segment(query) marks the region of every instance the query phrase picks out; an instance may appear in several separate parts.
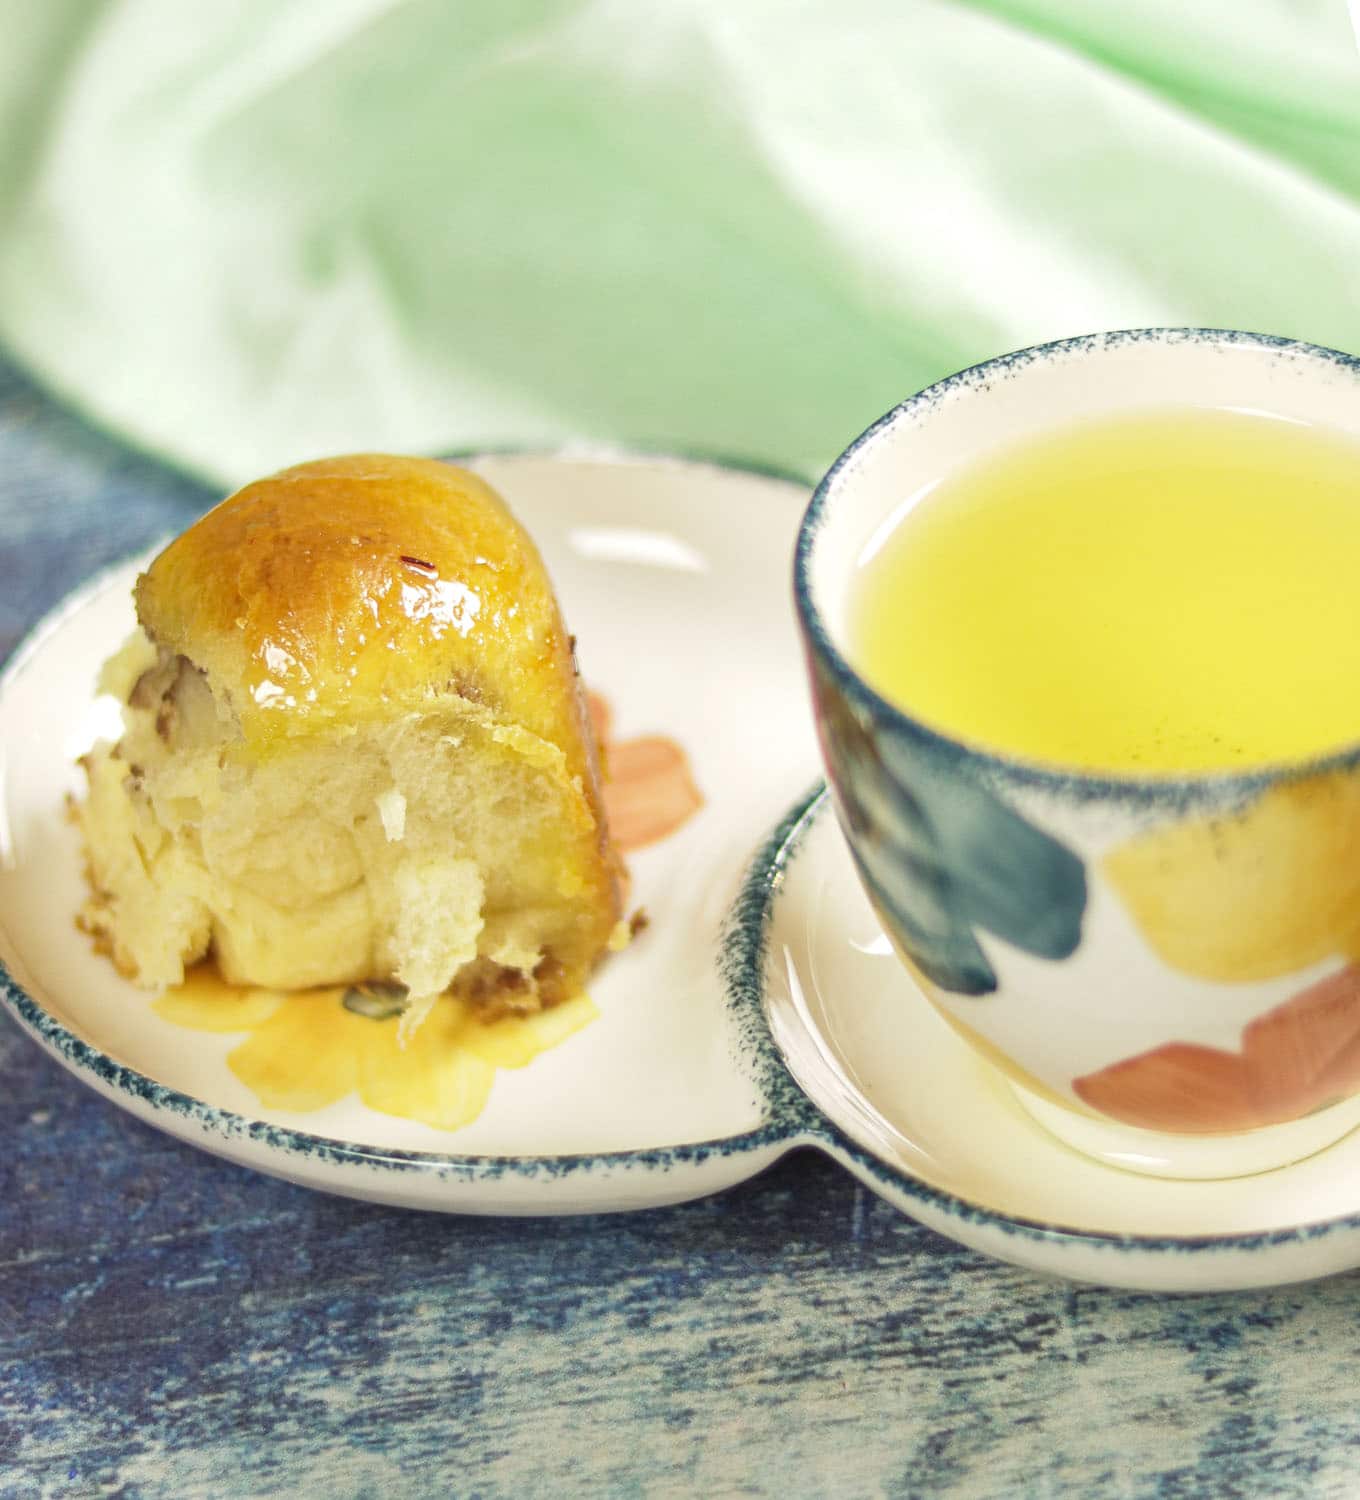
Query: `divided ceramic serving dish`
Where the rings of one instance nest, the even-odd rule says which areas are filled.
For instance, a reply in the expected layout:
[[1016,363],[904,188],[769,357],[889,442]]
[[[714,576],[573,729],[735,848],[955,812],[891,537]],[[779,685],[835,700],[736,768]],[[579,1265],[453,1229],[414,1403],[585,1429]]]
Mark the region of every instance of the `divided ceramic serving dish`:
[[791,480],[699,463],[572,452],[553,456],[489,456],[473,461],[534,533],[550,566],[590,686],[611,704],[614,736],[664,738],[685,751],[704,805],[672,835],[631,855],[635,901],[651,923],[591,986],[597,1017],[524,1067],[498,1067],[485,1109],[453,1132],[372,1109],[357,1092],[307,1110],[265,1106],[227,1062],[244,1033],[185,1029],[117,973],[73,926],[83,893],[79,841],[64,806],[81,785],[76,759],[96,738],[117,734],[117,705],[94,694],[98,666],[133,625],[130,589],[143,558],[96,578],[35,629],[0,677],[0,997],[19,1025],[83,1082],[144,1121],[230,1160],[315,1188],[387,1203],[460,1213],[571,1214],[660,1206],[715,1192],[748,1178],[796,1146],[821,1149],[906,1213],[961,1242],[1022,1265],[1082,1280],[1155,1289],[1217,1289],[1309,1279],[1360,1264],[1360,1133],[1290,1168],[1234,1181],[1187,1183],[1135,1176],[1081,1157],[1047,1135],[914,990],[862,896],[821,783],[789,591],[789,559],[807,491]]

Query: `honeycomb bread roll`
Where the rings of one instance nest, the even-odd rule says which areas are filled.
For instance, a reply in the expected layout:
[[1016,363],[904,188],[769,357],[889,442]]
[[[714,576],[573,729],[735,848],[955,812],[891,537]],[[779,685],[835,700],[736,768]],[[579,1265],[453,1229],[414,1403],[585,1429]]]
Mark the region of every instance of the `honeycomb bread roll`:
[[84,917],[124,970],[150,986],[178,982],[185,966],[211,950],[229,981],[285,988],[359,981],[397,981],[409,990],[408,1027],[448,988],[493,1011],[535,1009],[574,994],[620,929],[621,868],[608,840],[595,746],[568,636],[539,552],[501,499],[476,475],[437,461],[364,454],[303,464],[244,487],[169,545],[136,584],[139,633],[105,669],[105,686],[125,699],[125,735],[86,759],[91,791],[82,809],[93,893]]

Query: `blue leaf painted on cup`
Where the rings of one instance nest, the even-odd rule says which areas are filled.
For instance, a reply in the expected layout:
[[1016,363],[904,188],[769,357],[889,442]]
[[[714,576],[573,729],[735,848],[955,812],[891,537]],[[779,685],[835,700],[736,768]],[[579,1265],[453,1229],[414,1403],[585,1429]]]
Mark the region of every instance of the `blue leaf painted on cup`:
[[997,977],[974,932],[980,928],[1035,956],[1054,961],[1068,959],[1080,944],[1088,886],[1082,860],[1058,841],[1029,823],[979,780],[974,768],[953,754],[882,725],[865,725],[831,686],[822,699],[823,731],[842,818],[863,880],[906,953],[929,980],[951,993],[980,996],[997,989]]

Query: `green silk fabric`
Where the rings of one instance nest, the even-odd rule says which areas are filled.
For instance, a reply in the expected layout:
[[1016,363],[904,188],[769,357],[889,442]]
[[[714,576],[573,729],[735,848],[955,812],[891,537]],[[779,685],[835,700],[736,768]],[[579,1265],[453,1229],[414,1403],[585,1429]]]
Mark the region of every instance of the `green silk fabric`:
[[0,0],[0,339],[50,387],[126,438],[224,484],[324,452],[599,443],[728,455],[815,475],[859,430],[900,399],[955,368],[1028,343],[1104,328],[1173,323],[1241,327],[1360,350],[1360,57],[1344,0],[257,0]]

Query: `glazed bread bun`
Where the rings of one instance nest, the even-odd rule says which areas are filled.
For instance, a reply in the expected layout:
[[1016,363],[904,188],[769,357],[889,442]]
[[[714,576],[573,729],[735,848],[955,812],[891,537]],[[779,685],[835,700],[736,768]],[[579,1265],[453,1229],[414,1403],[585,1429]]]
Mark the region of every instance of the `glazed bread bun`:
[[82,917],[125,973],[152,988],[180,982],[185,966],[211,953],[228,982],[274,988],[392,980],[407,988],[406,1030],[449,988],[493,1011],[534,1011],[577,993],[602,952],[621,940],[621,866],[611,847],[601,804],[597,755],[568,637],[537,549],[497,495],[477,476],[441,462],[365,454],[299,465],[239,490],[166,548],[135,585],[140,630],[105,669],[102,686],[125,701],[123,739],[86,757],[90,793],[80,810],[93,893]]

